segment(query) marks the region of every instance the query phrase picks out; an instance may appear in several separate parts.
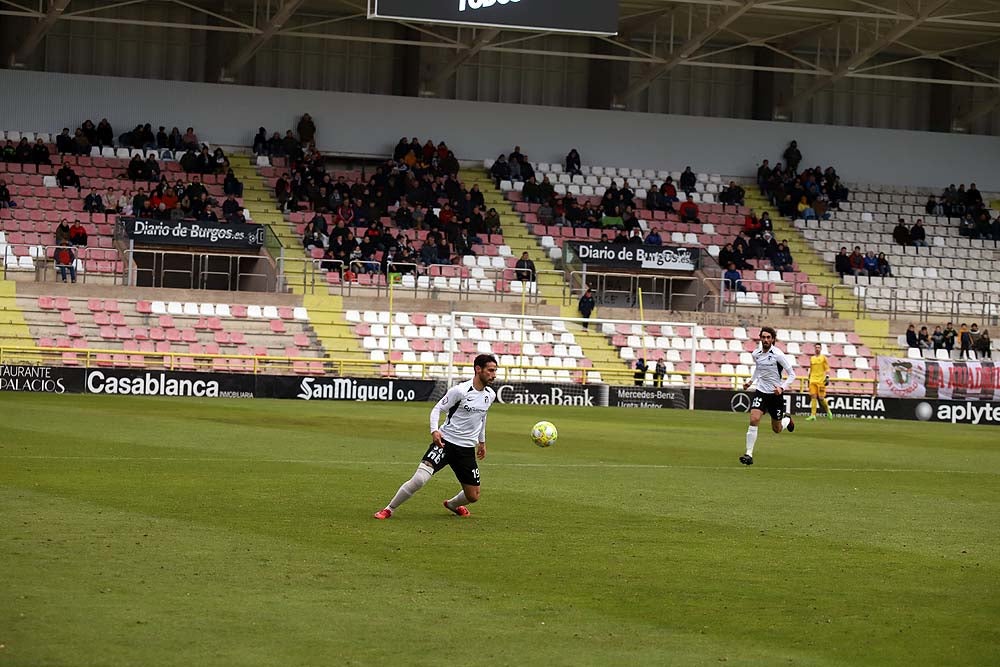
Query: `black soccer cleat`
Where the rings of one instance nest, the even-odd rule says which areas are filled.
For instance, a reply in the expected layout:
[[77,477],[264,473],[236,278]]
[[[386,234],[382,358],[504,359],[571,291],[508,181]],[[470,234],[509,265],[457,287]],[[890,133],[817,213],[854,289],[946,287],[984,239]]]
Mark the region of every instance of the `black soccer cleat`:
[[739,459],[740,463],[746,465],[753,465],[753,460],[752,456],[748,455],[742,455]]
[[790,433],[794,432],[795,425],[794,424],[794,420],[790,418],[789,423],[786,430]]

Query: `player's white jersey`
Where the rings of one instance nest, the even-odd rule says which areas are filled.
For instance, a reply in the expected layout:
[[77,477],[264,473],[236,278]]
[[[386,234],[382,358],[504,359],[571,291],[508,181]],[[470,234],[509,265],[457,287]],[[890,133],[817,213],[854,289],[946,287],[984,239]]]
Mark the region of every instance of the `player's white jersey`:
[[[760,344],[751,354],[756,364],[751,381],[756,383],[757,391],[764,393],[773,393],[778,386],[785,390],[791,387],[795,379],[793,364],[786,354],[773,345],[765,352]],[[782,370],[787,376],[782,380]]]
[[[444,439],[455,445],[465,447],[474,447],[480,442],[485,442],[487,411],[496,399],[496,392],[488,385],[481,391],[476,390],[472,380],[468,380],[452,387],[435,405],[430,414],[430,431],[440,430]],[[439,425],[442,410],[447,415],[443,425]]]

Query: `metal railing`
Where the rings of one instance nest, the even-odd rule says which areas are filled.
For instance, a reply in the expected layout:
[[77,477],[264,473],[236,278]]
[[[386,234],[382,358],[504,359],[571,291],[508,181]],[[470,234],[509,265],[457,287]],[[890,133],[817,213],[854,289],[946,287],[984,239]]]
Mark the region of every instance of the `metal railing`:
[[[59,267],[67,266],[67,276],[71,265],[75,268],[77,282],[86,283],[89,274],[111,276],[116,284],[124,273],[116,270],[118,263],[122,261],[114,248],[94,248],[87,246],[59,245],[6,244],[0,247],[0,263],[2,267],[4,279],[13,278],[16,273],[33,273],[37,282],[44,282],[50,279],[49,270],[55,276],[59,276]],[[74,255],[73,263],[62,265],[56,261],[55,256],[61,249],[69,249]],[[88,270],[84,262],[109,262],[113,266],[111,271]],[[103,259],[108,250],[116,253],[116,258],[112,260]],[[30,265],[20,263],[22,257],[30,257]]]
[[[207,252],[195,250],[183,251],[144,249],[136,249],[123,252],[128,286],[137,286],[141,275],[148,273],[151,287],[163,287],[168,276],[186,277],[188,289],[208,289],[209,280],[213,277],[226,284],[224,290],[231,291],[238,290],[244,279],[252,278],[264,281],[264,289],[253,291],[278,292],[277,265],[268,254],[240,254]],[[272,269],[272,273],[263,273],[245,268],[246,263],[264,262]],[[135,260],[140,256],[149,256],[153,266],[143,267]],[[174,265],[179,266],[183,264],[183,268],[169,268],[167,259],[174,260]],[[213,267],[213,263],[225,265],[225,270]]]
[[[676,300],[688,297],[696,302],[700,299],[699,293],[678,291],[674,287],[675,283],[698,284],[695,275],[682,276],[655,274],[643,274],[574,270],[569,273],[569,280],[565,282],[563,305],[572,305],[574,297],[572,293],[574,286],[580,294],[586,285],[593,290],[596,303],[600,305],[608,305],[610,295],[617,301],[619,294],[623,299],[627,307],[636,305],[638,289],[641,288],[645,300],[650,304],[661,303],[663,310],[675,310]],[[623,283],[628,286],[624,288],[609,287],[609,283]]]

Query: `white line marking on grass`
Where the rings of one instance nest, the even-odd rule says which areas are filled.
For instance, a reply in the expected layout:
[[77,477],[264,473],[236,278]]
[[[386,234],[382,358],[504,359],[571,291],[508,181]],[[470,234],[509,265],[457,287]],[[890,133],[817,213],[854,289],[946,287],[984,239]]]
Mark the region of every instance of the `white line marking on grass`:
[[[89,456],[26,455],[0,455],[0,459],[39,460],[68,460],[110,462],[182,462],[186,463],[217,462],[240,464],[322,464],[326,465],[363,466],[409,466],[416,465],[411,461],[369,461],[322,459],[271,459],[216,457]],[[664,464],[592,463],[527,463],[509,462],[487,464],[493,467],[502,467],[583,469],[587,468],[693,470],[739,471],[745,468],[738,466],[686,465]],[[754,468],[755,472],[787,471],[794,472],[898,473],[958,474],[965,475],[981,475],[998,476],[1000,472],[968,470],[881,468],[797,467],[762,467]]]

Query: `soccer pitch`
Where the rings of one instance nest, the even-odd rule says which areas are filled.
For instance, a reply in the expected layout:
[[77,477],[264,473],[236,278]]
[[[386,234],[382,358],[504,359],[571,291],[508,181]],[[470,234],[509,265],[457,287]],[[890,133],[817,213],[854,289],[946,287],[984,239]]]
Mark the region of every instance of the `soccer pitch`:
[[[496,406],[490,411],[482,499],[463,520],[440,507],[458,488],[450,469],[441,473],[385,523],[371,517],[412,473],[429,440],[427,422],[431,405],[169,399],[0,394],[0,666],[321,665],[998,665],[1000,656],[1000,428],[905,422],[797,420],[796,433],[776,436],[762,427],[752,467],[740,466],[747,416],[709,412]],[[559,443],[548,449],[535,448],[526,434],[539,418],[559,426]]]

